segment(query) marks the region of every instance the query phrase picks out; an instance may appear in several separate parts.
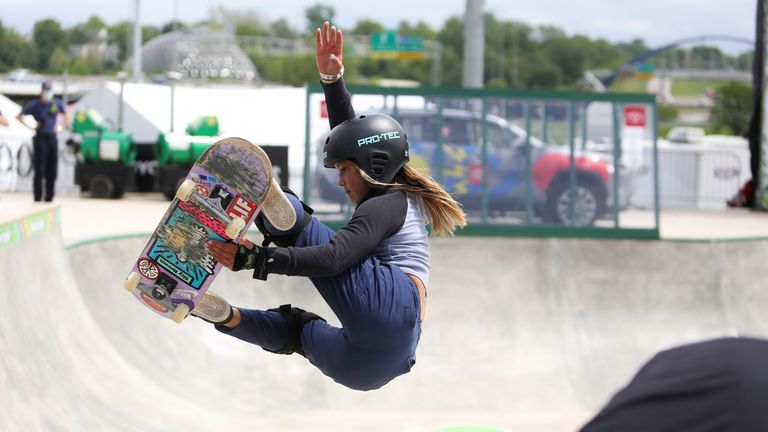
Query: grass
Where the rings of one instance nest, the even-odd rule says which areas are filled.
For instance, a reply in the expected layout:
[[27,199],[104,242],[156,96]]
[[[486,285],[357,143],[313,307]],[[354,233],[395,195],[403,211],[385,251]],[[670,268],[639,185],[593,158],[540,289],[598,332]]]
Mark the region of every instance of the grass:
[[708,89],[715,89],[727,83],[727,81],[703,80],[674,80],[672,86],[672,95],[680,97],[699,97]]
[[641,93],[645,93],[646,89],[647,81],[643,80],[635,79],[622,79],[617,81],[610,87],[611,91],[616,92]]
[[[707,88],[715,89],[727,83],[727,81],[717,80],[683,80],[675,79],[672,85],[672,95],[679,97],[698,97],[702,95]],[[618,92],[646,93],[647,80],[633,79],[622,79],[614,83],[611,87],[611,91]]]

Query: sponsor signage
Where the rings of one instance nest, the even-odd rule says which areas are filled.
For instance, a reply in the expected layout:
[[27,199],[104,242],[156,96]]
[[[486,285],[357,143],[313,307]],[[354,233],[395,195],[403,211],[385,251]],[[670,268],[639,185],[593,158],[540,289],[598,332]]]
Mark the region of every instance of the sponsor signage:
[[630,127],[645,127],[647,123],[646,109],[641,106],[626,106],[624,109],[624,120],[625,126]]

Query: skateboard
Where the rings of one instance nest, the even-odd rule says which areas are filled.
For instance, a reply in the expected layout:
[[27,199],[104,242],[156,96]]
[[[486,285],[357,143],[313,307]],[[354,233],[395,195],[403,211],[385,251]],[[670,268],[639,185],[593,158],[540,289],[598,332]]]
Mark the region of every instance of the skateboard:
[[178,323],[182,322],[202,298],[222,267],[207,250],[205,245],[210,240],[238,242],[245,234],[248,227],[260,212],[277,229],[288,231],[297,222],[295,211],[272,175],[272,168],[268,156],[261,148],[241,138],[225,138],[213,144],[199,157],[178,189],[175,197],[132,268],[123,286],[151,310]]

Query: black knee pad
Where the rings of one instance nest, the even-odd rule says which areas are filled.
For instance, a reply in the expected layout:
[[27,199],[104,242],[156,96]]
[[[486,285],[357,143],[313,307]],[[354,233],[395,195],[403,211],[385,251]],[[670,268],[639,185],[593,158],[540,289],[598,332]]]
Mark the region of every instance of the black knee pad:
[[[303,209],[303,215],[296,215],[301,221],[298,227],[294,228],[292,232],[282,235],[275,235],[271,229],[269,223],[261,213],[255,218],[255,225],[264,237],[262,244],[265,247],[272,243],[280,247],[284,247],[293,246],[304,227],[311,221],[311,216],[315,210],[299,199],[299,201]],[[281,187],[284,192],[298,198],[297,194],[287,187]]]
[[323,318],[313,313],[304,310],[300,308],[292,307],[289,303],[274,309],[269,309],[269,311],[279,312],[286,321],[288,325],[288,336],[286,344],[283,348],[274,351],[263,348],[265,350],[273,353],[289,355],[295,352],[305,357],[301,341],[301,333],[305,324],[313,320],[321,320],[325,322]]

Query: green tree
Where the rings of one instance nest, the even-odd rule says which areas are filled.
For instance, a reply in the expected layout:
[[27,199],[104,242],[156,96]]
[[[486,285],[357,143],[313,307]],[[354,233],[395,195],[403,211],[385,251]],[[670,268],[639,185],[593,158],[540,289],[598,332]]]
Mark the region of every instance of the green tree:
[[99,33],[102,29],[106,29],[108,27],[102,19],[96,15],[92,15],[86,22],[74,26],[68,31],[69,37],[69,42],[72,44],[84,44],[97,41]]
[[710,121],[714,129],[731,133],[737,135],[741,135],[746,131],[752,112],[752,86],[739,82],[730,82],[716,90],[714,105],[710,113]]
[[75,44],[85,44],[90,42],[91,38],[89,34],[80,26],[74,26],[69,32],[69,39],[70,43]]
[[118,49],[118,57],[120,61],[125,61],[127,57],[128,48],[130,35],[132,35],[132,24],[127,21],[123,21],[108,28],[108,41],[117,45]]
[[242,20],[235,23],[235,34],[238,36],[265,36],[269,35],[269,30],[260,23],[259,22]]
[[735,60],[735,65],[734,65],[737,69],[744,70],[751,70],[752,65],[754,61],[754,50],[749,52],[740,54]]
[[537,89],[538,88],[551,89],[559,87],[563,83],[562,71],[555,65],[547,60],[541,60],[532,64],[525,78],[525,87]]
[[567,38],[565,31],[560,28],[554,26],[548,25],[540,26],[536,29],[539,39],[543,42],[550,40]]
[[485,77],[486,85],[497,87],[521,87],[521,60],[525,53],[531,51],[532,47],[531,35],[532,31],[531,27],[523,23],[511,21],[499,21],[491,14],[486,14],[485,21],[486,32],[485,37]]
[[33,43],[26,40],[13,29],[4,27],[0,20],[0,71],[4,72],[20,67],[33,69],[37,67],[37,52],[36,47]]
[[636,57],[646,52],[650,49],[645,43],[642,39],[637,38],[627,43],[619,43],[615,46],[626,55],[626,61]]
[[437,38],[442,47],[441,81],[443,86],[461,86],[462,82],[463,41],[464,22],[462,17],[455,16],[448,19],[444,24],[442,29],[438,31]]
[[177,20],[173,20],[166,23],[162,26],[160,30],[162,34],[169,33],[177,30],[184,29],[188,28],[188,26],[182,22]]
[[326,21],[333,23],[335,20],[335,10],[333,6],[318,3],[305,9],[305,16],[307,20],[307,34],[314,34],[315,28],[320,27]]
[[57,21],[49,18],[36,22],[33,29],[33,39],[37,49],[37,68],[42,71],[48,70],[48,64],[51,57],[56,48],[61,48],[65,50],[68,46],[66,34]]
[[397,30],[400,35],[404,35],[414,37],[420,37],[426,40],[434,40],[436,37],[436,33],[425,21],[420,21],[415,24],[411,24],[405,21],[401,21],[399,25]]
[[274,21],[270,24],[270,34],[275,37],[290,39],[298,38],[299,36],[298,32],[291,26],[285,18],[281,18]]
[[64,72],[68,68],[70,60],[67,54],[61,47],[57,47],[54,51],[49,60],[48,65],[48,71],[55,74],[59,74]]
[[143,44],[152,39],[164,33],[163,32],[162,29],[156,26],[148,26],[144,25],[146,26],[142,26],[142,44]]
[[385,27],[379,22],[374,20],[366,19],[359,19],[355,24],[355,25],[349,32],[350,35],[357,35],[366,36],[385,31]]
[[565,83],[573,83],[582,77],[585,66],[587,53],[589,49],[589,41],[586,37],[580,36],[575,38],[559,37],[555,37],[548,39],[543,42],[542,47],[548,60],[559,69],[561,75]]
[[317,70],[314,61],[314,56],[305,54],[294,56],[270,56],[251,54],[250,57],[263,79],[268,82],[278,82],[295,86],[300,86],[307,82],[317,82]]
[[85,75],[100,74],[105,72],[103,61],[97,54],[92,54],[88,56],[76,59],[70,66],[70,72],[74,75]]

